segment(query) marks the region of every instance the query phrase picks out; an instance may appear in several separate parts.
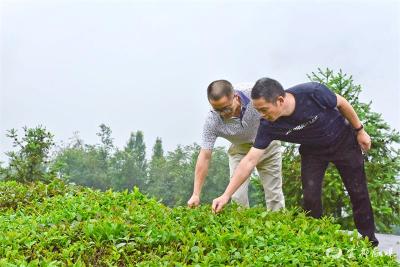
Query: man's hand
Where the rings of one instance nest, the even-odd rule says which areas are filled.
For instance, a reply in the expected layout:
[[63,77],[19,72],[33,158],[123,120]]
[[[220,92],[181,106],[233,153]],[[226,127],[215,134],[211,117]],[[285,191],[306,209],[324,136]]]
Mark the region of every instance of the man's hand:
[[213,200],[212,207],[213,214],[214,213],[219,213],[227,203],[229,201],[230,197],[223,194],[223,195]]
[[[354,109],[346,99],[341,96],[337,94],[336,93],[337,99],[337,107],[342,115],[343,115],[355,129],[358,129],[360,124],[361,124],[360,120]],[[357,132],[357,140],[363,152],[367,152],[370,149],[371,145],[371,141],[370,136],[366,133],[364,129],[362,129]]]
[[200,202],[200,200],[199,196],[196,195],[192,195],[188,202],[187,203],[188,207],[193,208],[199,206]]
[[364,129],[363,129],[357,133],[357,140],[363,152],[367,152],[371,147],[371,139],[370,137]]

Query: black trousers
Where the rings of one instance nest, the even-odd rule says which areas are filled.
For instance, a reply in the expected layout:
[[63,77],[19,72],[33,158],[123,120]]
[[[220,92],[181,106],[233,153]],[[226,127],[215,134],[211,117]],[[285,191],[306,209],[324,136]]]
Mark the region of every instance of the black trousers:
[[328,165],[330,161],[335,165],[339,172],[342,180],[351,200],[354,220],[356,226],[359,232],[364,238],[366,235],[374,246],[378,245],[378,241],[375,236],[375,226],[372,208],[367,187],[363,156],[355,135],[349,125],[338,138],[334,145],[327,147],[301,145],[299,150],[301,155],[301,172],[304,202],[304,208],[312,217],[319,218],[322,216],[322,203],[321,196],[323,178]]

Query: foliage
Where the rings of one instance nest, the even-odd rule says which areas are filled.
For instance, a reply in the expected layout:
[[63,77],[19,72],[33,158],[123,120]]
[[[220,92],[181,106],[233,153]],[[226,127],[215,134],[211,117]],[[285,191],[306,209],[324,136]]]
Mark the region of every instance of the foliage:
[[[111,182],[107,172],[110,165],[110,156],[114,151],[112,143],[109,142],[112,140],[103,135],[99,137],[106,143],[104,143],[97,145],[85,145],[78,135],[76,133],[73,139],[61,149],[63,153],[57,153],[55,160],[56,163],[62,166],[59,171],[60,178],[74,183],[104,190],[110,187]],[[102,133],[108,132],[104,127]]]
[[54,145],[53,140],[53,135],[41,126],[34,128],[23,127],[24,135],[19,137],[16,129],[12,129],[8,131],[7,136],[13,140],[13,146],[17,150],[5,153],[9,158],[9,164],[5,167],[0,167],[0,177],[5,180],[14,180],[22,182],[43,181],[49,181],[56,176],[59,166],[55,164],[56,165],[49,166],[50,152],[51,147]]
[[110,169],[111,169],[108,173],[108,175],[111,180],[111,187],[118,190],[131,189],[136,186],[143,188],[145,183],[147,179],[147,163],[145,150],[146,148],[144,141],[144,137],[141,131],[131,133],[130,137],[126,145],[123,150],[117,150],[115,154],[111,156],[111,160]]
[[85,187],[66,185],[60,180],[54,180],[49,184],[38,183],[23,184],[13,181],[0,183],[0,248],[0,266],[58,266],[63,265],[88,266],[254,266],[276,265],[285,266],[399,266],[394,257],[379,253],[368,245],[367,241],[358,238],[357,233],[350,235],[339,230],[340,226],[333,224],[329,218],[318,220],[310,218],[295,210],[270,213],[261,208],[239,209],[233,205],[228,206],[221,215],[212,214],[208,204],[196,209],[181,207],[171,209],[141,194],[137,188],[131,192],[98,191]]
[[108,126],[101,124],[99,133],[96,134],[100,137],[100,144],[90,145],[85,145],[79,136],[75,136],[70,143],[59,149],[55,162],[62,167],[59,172],[60,177],[71,182],[103,190],[113,188],[117,190],[132,189],[134,186],[143,187],[145,183],[147,175],[147,162],[145,156],[145,147],[143,133],[139,131],[131,133],[130,137],[125,147],[121,150],[115,147],[111,136],[112,132]]
[[[146,159],[144,137],[142,131],[132,132],[125,147],[121,151],[113,146],[111,135],[112,131],[106,125],[100,125],[101,130],[98,134],[101,138],[101,143],[94,145],[84,145],[82,140],[76,135],[69,144],[59,149],[55,162],[63,166],[59,172],[61,178],[82,185],[103,190],[111,189],[118,190],[130,190],[135,186],[139,187],[142,191],[161,200],[164,204],[171,206],[184,205],[192,193],[194,172],[195,165],[200,148],[196,143],[185,147],[180,146],[164,155],[164,151],[161,138],[157,138],[153,148],[153,153],[149,162]],[[212,161],[210,165],[209,176],[204,186],[203,202],[211,202],[226,186],[229,180],[228,158],[224,148],[218,147],[214,149]]]

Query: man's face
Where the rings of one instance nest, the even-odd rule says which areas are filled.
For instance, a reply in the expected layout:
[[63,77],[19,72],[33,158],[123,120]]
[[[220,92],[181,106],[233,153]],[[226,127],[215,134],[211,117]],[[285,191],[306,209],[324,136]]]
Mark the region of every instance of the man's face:
[[241,103],[238,103],[238,97],[237,95],[233,95],[231,96],[225,96],[221,98],[218,100],[209,100],[210,103],[215,112],[216,112],[222,117],[225,119],[228,119],[232,117],[237,107]]
[[253,99],[252,102],[255,109],[259,112],[262,117],[263,118],[267,120],[272,122],[277,120],[281,115],[282,114],[284,98],[280,96],[274,103],[270,102],[268,102],[262,97],[261,97],[257,99]]

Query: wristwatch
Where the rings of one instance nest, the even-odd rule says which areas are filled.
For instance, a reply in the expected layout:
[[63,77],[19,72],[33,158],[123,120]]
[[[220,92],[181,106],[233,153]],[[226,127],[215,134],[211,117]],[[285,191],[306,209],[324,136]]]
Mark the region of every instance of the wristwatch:
[[361,126],[357,128],[354,129],[355,132],[357,132],[361,131],[364,127],[362,123]]

